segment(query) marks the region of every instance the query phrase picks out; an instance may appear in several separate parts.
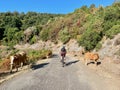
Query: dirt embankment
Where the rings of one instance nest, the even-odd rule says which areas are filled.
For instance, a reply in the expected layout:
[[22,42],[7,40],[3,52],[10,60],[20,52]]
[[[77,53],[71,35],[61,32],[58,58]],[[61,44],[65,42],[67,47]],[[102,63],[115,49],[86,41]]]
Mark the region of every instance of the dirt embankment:
[[120,77],[120,34],[116,35],[113,39],[110,40],[110,39],[103,40],[102,48],[98,51],[98,52],[100,56],[101,61],[102,63],[101,62],[101,67],[104,68],[105,71],[111,73],[111,74],[116,76],[119,77]]

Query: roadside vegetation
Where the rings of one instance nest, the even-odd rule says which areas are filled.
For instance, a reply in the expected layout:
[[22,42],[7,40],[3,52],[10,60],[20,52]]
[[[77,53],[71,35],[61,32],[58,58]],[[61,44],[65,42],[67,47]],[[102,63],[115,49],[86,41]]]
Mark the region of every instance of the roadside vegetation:
[[46,56],[51,56],[52,55],[52,51],[51,50],[47,50],[43,49],[44,50],[37,50],[39,51],[35,50],[30,50],[26,53],[29,53],[27,55],[30,63],[34,63],[39,60],[42,59],[46,59],[48,57]]
[[[27,53],[27,57],[29,58],[27,60],[28,60],[29,64],[33,64],[36,63],[37,61],[41,59],[46,59],[49,56],[49,57],[52,56],[52,51],[51,50],[45,50],[44,48],[43,50],[29,50],[25,52]],[[0,59],[0,69],[10,69],[10,60],[9,57],[5,57],[3,59]],[[12,50],[11,53],[9,53],[9,56],[11,55],[14,55],[15,53],[19,52],[19,50]],[[10,51],[9,52],[10,52]]]

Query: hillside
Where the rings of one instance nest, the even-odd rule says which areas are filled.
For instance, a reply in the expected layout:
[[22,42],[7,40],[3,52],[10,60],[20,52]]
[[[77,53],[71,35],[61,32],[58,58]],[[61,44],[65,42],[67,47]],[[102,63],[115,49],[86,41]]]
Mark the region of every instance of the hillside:
[[79,45],[85,47],[86,50],[91,50],[95,48],[98,49],[102,46],[100,42],[105,35],[108,38],[113,38],[114,36],[115,35],[120,32],[120,13],[119,15],[120,7],[119,9],[120,3],[116,3],[111,6],[105,7],[106,8],[101,7],[97,8],[93,5],[92,4],[89,8],[85,6],[84,6],[79,9],[77,9],[72,13],[68,14],[63,17],[60,17],[56,20],[43,28],[43,31],[39,34],[41,35],[41,39],[45,41],[47,40],[51,40],[55,42],[57,42],[59,40],[63,42],[63,43],[67,43],[71,38],[74,39],[76,39],[78,41]]
[[[61,14],[57,14],[41,13],[31,12],[23,13],[25,12],[20,13],[15,11],[16,12],[6,12],[2,13],[1,11],[0,16],[0,33],[1,31],[0,36],[1,44],[9,46],[12,46],[18,43],[28,43],[26,42],[32,43],[32,39],[34,39],[36,35],[39,35],[39,33],[42,29],[42,28],[48,21],[52,21],[52,19],[56,18],[54,17],[65,16]],[[26,29],[31,29],[31,30],[27,30],[28,31],[29,31],[28,33],[29,37],[28,35],[28,39],[30,40],[26,41],[25,40],[24,34],[25,35],[26,35]],[[30,27],[34,27],[35,28],[30,28]],[[29,35],[29,32],[32,34]]]
[[73,13],[65,14],[67,15],[55,14],[50,14],[44,13],[46,14],[31,12],[29,12],[25,14],[24,13],[12,12],[14,13],[8,12],[4,13],[0,13],[0,29],[1,33],[0,34],[1,44],[6,45],[12,46],[19,43],[20,44],[28,43],[33,44],[39,40],[41,40],[45,41],[49,40],[55,43],[59,42],[57,41],[62,41],[62,43],[66,43],[71,39],[75,39],[78,41],[79,45],[85,47],[86,50],[91,50],[95,48],[98,49],[101,47],[101,42],[100,44],[101,39],[105,36],[108,38],[113,38],[114,36],[115,35],[120,32],[120,8],[120,3],[114,3],[110,6],[105,7],[99,6],[97,9],[93,3],[90,7],[84,6],[80,7],[82,8],[76,9]]

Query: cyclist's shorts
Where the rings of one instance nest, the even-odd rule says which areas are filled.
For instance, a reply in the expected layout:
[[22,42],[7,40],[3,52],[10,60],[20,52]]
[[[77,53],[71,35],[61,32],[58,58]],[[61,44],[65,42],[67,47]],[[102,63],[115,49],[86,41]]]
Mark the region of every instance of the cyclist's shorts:
[[61,52],[61,56],[64,56],[65,58],[66,52]]

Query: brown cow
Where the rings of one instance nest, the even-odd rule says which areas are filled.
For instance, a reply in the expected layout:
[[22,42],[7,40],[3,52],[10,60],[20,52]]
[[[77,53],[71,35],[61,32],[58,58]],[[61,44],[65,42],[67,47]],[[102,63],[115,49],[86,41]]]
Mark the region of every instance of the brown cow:
[[52,51],[49,50],[46,54],[46,57],[47,59],[51,57],[52,55]]
[[84,57],[85,63],[86,66],[88,64],[88,60],[90,60],[94,61],[94,62],[97,66],[97,60],[99,59],[99,55],[96,53],[92,53],[88,52],[84,54],[86,55]]
[[12,56],[10,56],[10,64],[11,68],[10,66],[10,71],[11,73],[14,66],[18,72],[18,68],[20,65],[22,69],[23,64],[26,64],[27,62],[27,56],[25,52],[20,52]]

